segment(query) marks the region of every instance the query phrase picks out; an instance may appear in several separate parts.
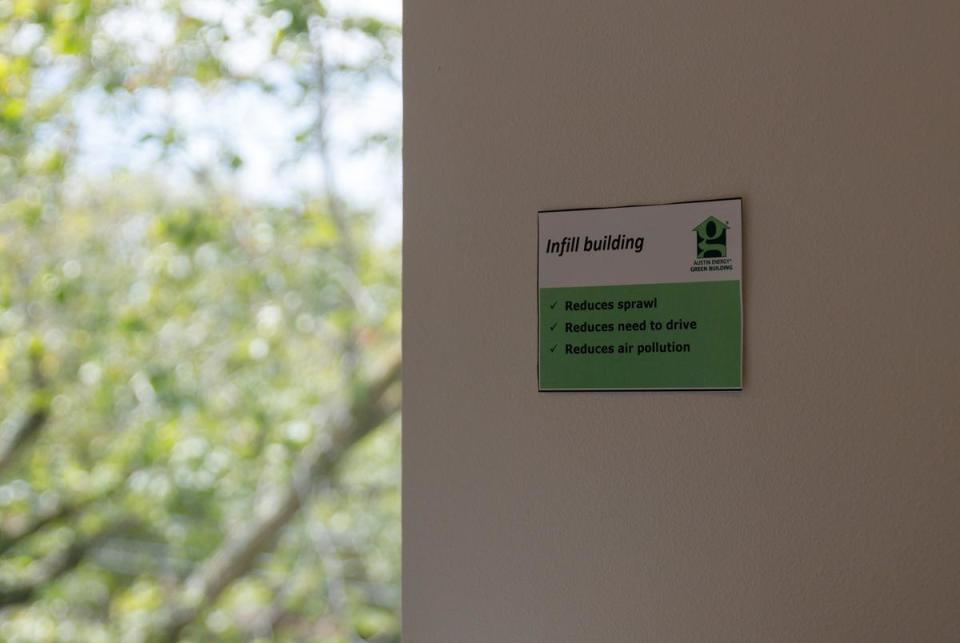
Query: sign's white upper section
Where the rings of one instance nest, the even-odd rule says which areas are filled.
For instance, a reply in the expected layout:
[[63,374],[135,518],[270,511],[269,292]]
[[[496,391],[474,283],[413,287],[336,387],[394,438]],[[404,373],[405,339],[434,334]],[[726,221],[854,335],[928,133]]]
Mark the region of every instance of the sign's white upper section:
[[[742,272],[741,199],[674,204],[543,212],[539,213],[539,288],[740,280]],[[720,257],[719,245],[725,249]],[[701,227],[712,218],[707,228]],[[642,251],[636,251],[642,242]]]

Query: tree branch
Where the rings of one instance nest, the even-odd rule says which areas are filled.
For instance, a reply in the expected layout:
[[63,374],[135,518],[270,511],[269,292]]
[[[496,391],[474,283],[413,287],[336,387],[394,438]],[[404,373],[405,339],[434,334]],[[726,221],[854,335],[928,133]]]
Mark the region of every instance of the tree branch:
[[0,472],[13,462],[19,450],[40,432],[48,419],[49,413],[46,406],[40,406],[28,413],[18,427],[9,432],[0,439]]
[[49,525],[73,516],[89,504],[92,500],[86,500],[73,503],[59,503],[54,507],[44,512],[28,524],[9,530],[0,530],[0,556],[22,541],[33,535]]
[[125,485],[126,477],[120,477],[105,488],[100,489],[98,493],[81,496],[58,502],[53,506],[41,512],[28,523],[11,525],[0,522],[0,557],[12,548],[49,526],[54,525],[71,518],[84,511],[93,504],[109,499]]
[[39,434],[49,418],[49,401],[46,391],[46,383],[41,368],[42,351],[38,347],[31,350],[30,360],[31,380],[33,392],[29,410],[17,427],[0,437],[0,473],[11,464],[21,449]]
[[[315,51],[315,65],[317,100],[317,109],[314,126],[316,147],[322,170],[328,210],[339,236],[338,257],[345,268],[339,275],[340,284],[348,298],[359,308],[363,303],[362,296],[363,288],[358,274],[359,258],[357,246],[350,223],[350,217],[340,197],[335,163],[332,154],[328,129],[331,101],[329,86],[329,72],[323,42],[318,40]],[[340,349],[345,366],[346,382],[352,381],[359,361],[356,324],[352,320],[347,323]]]
[[350,410],[339,418],[330,432],[318,435],[302,452],[295,466],[291,482],[268,513],[254,522],[252,526],[227,539],[184,583],[185,600],[162,614],[151,641],[159,643],[172,643],[178,640],[183,630],[197,619],[204,610],[215,602],[225,589],[252,569],[258,557],[273,547],[281,531],[299,511],[318,480],[330,477],[347,452],[364,437],[379,426],[399,409],[399,397],[390,396],[391,389],[400,381],[401,365],[399,358],[384,374],[361,394]]
[[0,586],[0,608],[32,601],[41,588],[73,569],[81,562],[89,547],[89,543],[78,541],[71,544],[60,551],[32,564],[27,580],[7,585]]
[[74,569],[84,560],[88,553],[105,539],[118,532],[129,527],[130,522],[118,522],[107,527],[92,536],[75,538],[70,544],[38,561],[32,563],[27,570],[26,578],[14,583],[0,584],[0,608],[26,603],[34,600],[39,592],[46,586]]

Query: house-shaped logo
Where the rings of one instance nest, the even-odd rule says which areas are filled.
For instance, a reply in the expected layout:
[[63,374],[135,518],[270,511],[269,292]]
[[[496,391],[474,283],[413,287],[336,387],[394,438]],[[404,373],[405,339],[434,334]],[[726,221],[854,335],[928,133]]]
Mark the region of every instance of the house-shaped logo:
[[721,258],[727,256],[726,237],[726,232],[729,227],[727,223],[714,217],[710,216],[692,230],[697,234],[696,258]]

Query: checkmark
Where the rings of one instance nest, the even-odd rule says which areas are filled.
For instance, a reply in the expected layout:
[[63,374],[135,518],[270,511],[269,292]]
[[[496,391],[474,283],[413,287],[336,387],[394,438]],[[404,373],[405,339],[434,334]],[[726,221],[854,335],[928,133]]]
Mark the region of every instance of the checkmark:
[[551,310],[552,308],[553,310],[556,306],[558,302],[557,300],[550,305]]
[[552,348],[548,349],[551,351],[549,352],[554,352],[557,347],[557,344],[555,344]]
[[554,330],[556,328],[557,324],[557,322],[556,322],[548,328],[551,330]]

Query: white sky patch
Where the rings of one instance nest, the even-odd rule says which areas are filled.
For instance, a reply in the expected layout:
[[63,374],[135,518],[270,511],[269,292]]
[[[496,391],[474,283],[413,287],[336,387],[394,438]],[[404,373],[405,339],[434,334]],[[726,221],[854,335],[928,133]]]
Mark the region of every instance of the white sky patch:
[[385,20],[391,21],[399,24],[402,19],[402,3],[396,0],[329,0],[325,3],[332,13],[339,14],[354,14],[375,16]]
[[146,63],[155,60],[163,48],[173,44],[176,36],[176,26],[173,17],[162,9],[157,3],[146,2],[136,8],[117,9],[105,14],[102,20],[104,30],[111,34],[111,38],[127,45],[141,62]]
[[[167,91],[145,89],[137,92],[138,110],[125,110],[123,100],[93,90],[76,98],[83,176],[105,180],[115,171],[156,172],[175,189],[188,189],[195,170],[223,167],[218,155],[224,147],[243,161],[233,177],[219,177],[244,197],[254,201],[278,205],[292,204],[303,196],[322,192],[324,177],[315,155],[295,158],[294,137],[310,129],[316,117],[316,106],[290,108],[290,98],[299,92],[289,66],[271,62],[270,47],[276,25],[269,18],[255,18],[255,5],[247,0],[195,0],[185,4],[187,12],[205,20],[220,21],[229,36],[242,34],[227,49],[228,65],[236,73],[257,73],[278,87],[274,96],[251,86],[236,86],[212,93],[189,84]],[[396,84],[376,79],[358,89],[336,92],[327,117],[337,188],[352,205],[379,213],[377,235],[381,241],[397,241],[401,232],[401,193],[400,158],[375,145],[358,152],[365,137],[382,132],[399,133],[402,120],[401,88]],[[148,0],[134,9],[119,10],[105,20],[112,34],[130,45],[137,58],[146,62],[174,40],[174,23],[163,15],[160,0]],[[402,15],[401,0],[336,0],[326,3],[332,15],[370,15],[399,24]],[[362,38],[330,32],[323,42],[328,61],[353,63],[371,52]],[[172,123],[186,142],[183,152],[163,160],[161,142],[149,138],[160,136]]]

